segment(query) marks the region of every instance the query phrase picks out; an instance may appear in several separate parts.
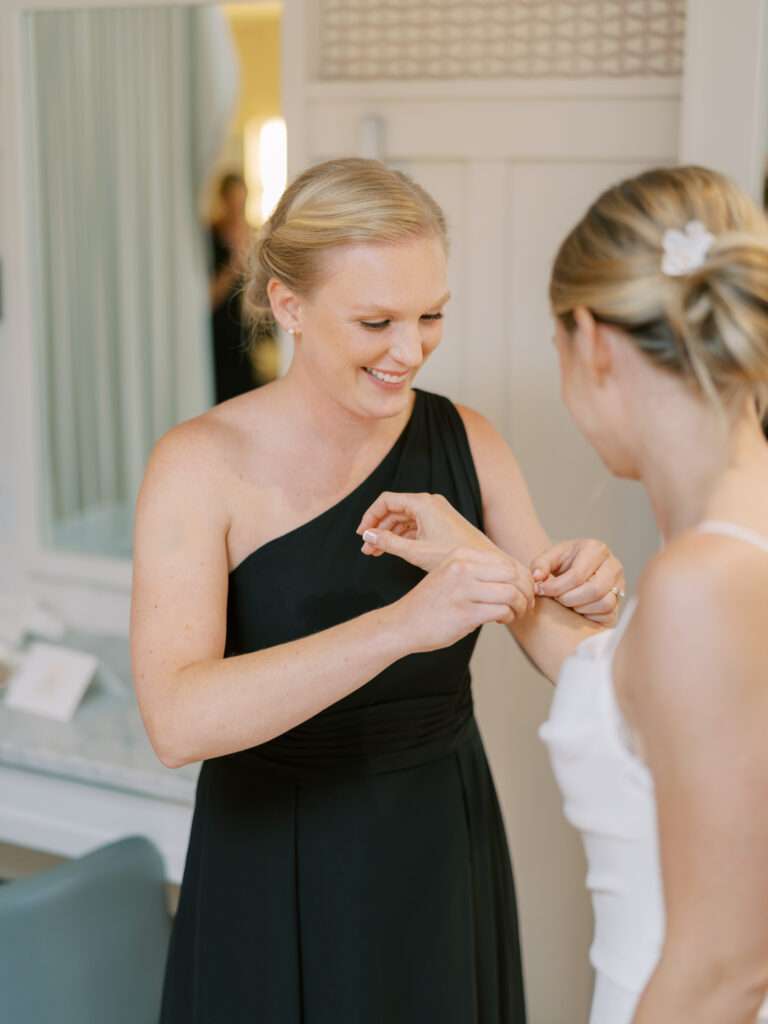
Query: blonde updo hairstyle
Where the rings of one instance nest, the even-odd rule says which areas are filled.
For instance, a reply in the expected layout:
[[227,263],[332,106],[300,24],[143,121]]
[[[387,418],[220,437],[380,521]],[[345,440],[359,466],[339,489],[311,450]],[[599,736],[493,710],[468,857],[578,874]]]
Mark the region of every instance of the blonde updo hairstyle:
[[275,277],[297,294],[307,296],[323,279],[323,254],[340,246],[364,243],[395,243],[418,237],[436,236],[447,249],[447,234],[445,218],[439,206],[425,190],[403,173],[388,168],[378,161],[354,158],[345,158],[318,164],[305,171],[287,188],[272,215],[263,226],[250,253],[249,270],[244,290],[244,308],[256,327],[273,321],[267,289],[270,280]]
[[[762,416],[768,405],[768,220],[750,198],[726,177],[705,168],[691,166],[651,170],[608,189],[593,204],[563,242],[554,262],[549,289],[553,311],[570,333],[575,328],[574,309],[588,307],[597,321],[619,326],[655,365],[687,379],[705,395],[724,406],[751,392]],[[682,276],[670,276],[662,271],[663,237],[668,229],[684,230],[689,221],[700,221],[715,238],[701,266]]]

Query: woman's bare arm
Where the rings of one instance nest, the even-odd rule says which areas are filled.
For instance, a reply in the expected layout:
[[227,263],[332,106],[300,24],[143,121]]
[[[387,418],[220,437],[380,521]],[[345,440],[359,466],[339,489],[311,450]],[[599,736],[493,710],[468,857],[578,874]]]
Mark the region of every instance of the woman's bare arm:
[[224,659],[228,578],[226,538],[229,525],[221,485],[222,452],[197,420],[175,428],[158,443],[149,464],[136,511],[131,641],[135,685],[142,715],[151,741],[162,762],[171,767],[248,748],[280,735],[363,685],[399,658],[417,651],[449,645],[484,622],[508,615],[512,606],[523,610],[525,603],[505,567],[473,559],[472,552],[445,567],[456,585],[448,589],[435,573],[397,602],[311,636],[254,653]]
[[666,934],[661,959],[640,1001],[633,1024],[679,1024],[680,1020],[708,1024],[752,1024],[768,988],[768,615],[768,558],[737,542],[694,535],[657,559],[641,584],[639,607],[619,652],[617,675],[621,691],[630,694],[628,710],[655,782],[666,915]]
[[138,501],[136,514],[131,639],[135,684],[147,731],[161,760],[171,767],[252,746],[276,736],[354,690],[405,653],[405,638],[397,632],[386,609],[292,643],[224,660],[228,577],[226,508],[216,493],[218,453],[201,428],[190,422],[162,439],[152,456]]
[[[494,543],[525,565],[530,565],[551,543],[538,517],[517,460],[506,441],[484,417],[469,408],[458,407],[466,429],[482,492],[485,532]],[[585,638],[600,631],[601,627],[550,598],[538,598],[535,610],[509,626],[510,631],[526,654],[545,676],[554,682],[564,661]],[[582,590],[582,599],[586,605],[600,593],[599,580]]]

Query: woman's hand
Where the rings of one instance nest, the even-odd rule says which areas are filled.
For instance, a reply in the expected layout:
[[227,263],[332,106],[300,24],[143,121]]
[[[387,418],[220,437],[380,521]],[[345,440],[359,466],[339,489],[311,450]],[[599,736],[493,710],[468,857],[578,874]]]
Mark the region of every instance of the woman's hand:
[[[409,638],[409,647],[415,652],[424,652],[449,646],[488,622],[512,623],[532,609],[535,601],[533,581],[529,572],[501,551],[482,551],[471,548],[458,548],[438,565],[415,587],[395,604],[400,622],[399,626]],[[401,547],[402,557],[412,555],[424,542],[398,537],[391,533]]]
[[620,600],[624,596],[625,580],[623,566],[604,543],[589,538],[560,542],[546,551],[532,562],[531,567],[538,595],[550,597],[587,618],[600,624],[614,625]]
[[[499,552],[498,548],[479,530],[467,521],[442,495],[425,493],[412,494],[384,492],[365,513],[357,530],[364,540],[362,553],[376,557],[386,553],[397,555],[428,572],[437,567],[458,547],[484,551]],[[419,543],[404,545],[398,543],[402,539]]]

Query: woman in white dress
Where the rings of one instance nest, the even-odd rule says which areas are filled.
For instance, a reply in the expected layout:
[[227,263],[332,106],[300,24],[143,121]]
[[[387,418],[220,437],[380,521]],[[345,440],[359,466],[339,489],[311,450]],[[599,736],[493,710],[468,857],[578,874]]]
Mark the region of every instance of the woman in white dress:
[[[550,718],[540,731],[549,748],[569,820],[583,833],[596,921],[591,957],[597,976],[590,1024],[750,1024],[768,1019],[768,449],[759,424],[768,399],[768,224],[762,212],[731,181],[700,167],[653,170],[613,187],[600,196],[564,241],[554,263],[550,289],[565,402],[578,426],[614,475],[642,481],[652,502],[664,547],[648,564],[618,628],[555,650],[550,645],[534,655],[541,670],[558,683]],[[441,500],[417,495],[383,495],[361,522],[369,555],[388,551],[431,569],[454,547],[487,544]],[[568,584],[555,560],[541,567],[548,575],[538,592],[554,596]],[[536,612],[516,627],[528,630]]]

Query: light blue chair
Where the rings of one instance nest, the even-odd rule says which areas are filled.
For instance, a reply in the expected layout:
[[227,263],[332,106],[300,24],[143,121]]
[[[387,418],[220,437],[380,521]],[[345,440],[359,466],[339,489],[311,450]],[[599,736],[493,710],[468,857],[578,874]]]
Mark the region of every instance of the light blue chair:
[[145,838],[131,836],[37,875],[0,885],[0,1020],[5,1024],[157,1024],[171,921],[166,905],[162,859],[154,846]]

